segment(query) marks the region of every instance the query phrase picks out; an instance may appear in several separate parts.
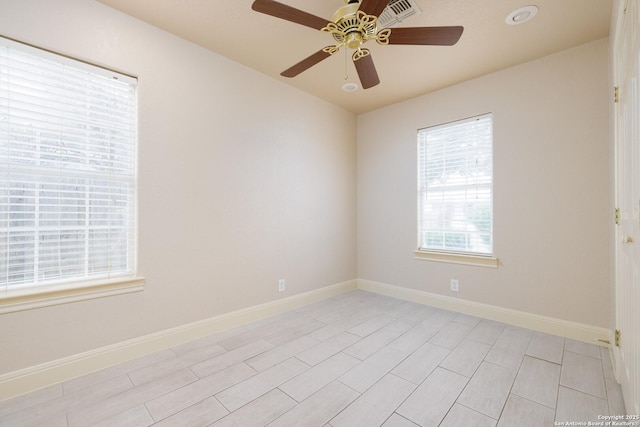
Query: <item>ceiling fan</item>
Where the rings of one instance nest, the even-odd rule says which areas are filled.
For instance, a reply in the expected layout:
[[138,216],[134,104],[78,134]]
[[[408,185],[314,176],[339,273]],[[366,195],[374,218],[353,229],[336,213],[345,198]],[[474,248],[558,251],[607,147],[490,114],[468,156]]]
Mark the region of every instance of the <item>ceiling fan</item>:
[[344,46],[355,50],[352,57],[357,72],[363,88],[367,89],[377,85],[380,81],[369,49],[361,46],[369,40],[375,40],[382,45],[393,44],[416,45],[437,45],[450,46],[456,44],[463,32],[463,26],[389,28],[378,30],[378,17],[392,0],[345,0],[345,5],[337,10],[330,21],[273,0],[254,0],[252,10],[332,34],[337,44],[328,46],[322,49],[282,72],[283,77],[294,77],[332,55]]

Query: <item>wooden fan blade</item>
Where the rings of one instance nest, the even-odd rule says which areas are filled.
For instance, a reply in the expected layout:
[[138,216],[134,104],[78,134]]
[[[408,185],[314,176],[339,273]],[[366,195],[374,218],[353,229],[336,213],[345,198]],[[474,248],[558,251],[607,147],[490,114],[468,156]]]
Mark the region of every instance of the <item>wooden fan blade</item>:
[[362,0],[359,9],[369,15],[373,15],[377,17],[380,15],[390,2],[390,0]]
[[252,9],[258,12],[262,13],[319,30],[325,27],[330,22],[327,20],[287,5],[271,0],[255,0],[252,5]]
[[354,64],[363,88],[363,89],[367,89],[372,87],[378,85],[380,82],[373,60],[371,54],[370,54],[355,60],[354,59]]
[[448,26],[446,27],[426,27],[392,28],[389,38],[389,44],[420,45],[437,45],[450,46],[456,44],[463,32],[463,26]]
[[303,60],[289,68],[281,73],[282,76],[291,78],[294,77],[332,55],[322,50],[320,50]]

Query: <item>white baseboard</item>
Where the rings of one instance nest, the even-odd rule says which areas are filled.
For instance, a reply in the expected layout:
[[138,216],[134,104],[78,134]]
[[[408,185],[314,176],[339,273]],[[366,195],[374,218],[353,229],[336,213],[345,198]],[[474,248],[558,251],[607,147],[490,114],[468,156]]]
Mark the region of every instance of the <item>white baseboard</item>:
[[497,321],[534,330],[603,346],[608,346],[604,341],[610,340],[610,331],[607,329],[515,310],[426,292],[362,279],[358,279],[358,288],[364,290],[384,295],[450,310],[470,315]]
[[357,279],[340,283],[298,295],[247,308],[140,337],[134,339],[19,370],[0,375],[0,401],[33,391],[161,350],[197,339],[217,332],[294,309],[356,289],[360,289],[396,298],[420,303],[552,334],[587,342],[604,345],[600,340],[609,340],[610,331],[606,329],[490,305],[425,292],[362,279]]
[[133,339],[38,365],[0,375],[0,401],[36,390],[127,361],[161,350],[197,339],[230,328],[288,311],[356,289],[357,281],[351,280],[290,297],[243,309]]

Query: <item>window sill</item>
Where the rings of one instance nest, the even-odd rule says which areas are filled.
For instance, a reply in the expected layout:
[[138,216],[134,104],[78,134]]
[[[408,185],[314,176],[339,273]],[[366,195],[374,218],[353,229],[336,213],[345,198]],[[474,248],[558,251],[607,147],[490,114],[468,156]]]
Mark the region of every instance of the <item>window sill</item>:
[[133,277],[94,281],[37,288],[25,289],[0,293],[0,314],[3,314],[39,308],[62,304],[117,295],[143,291],[145,281],[144,277]]
[[499,262],[497,258],[490,256],[479,256],[475,255],[427,251],[421,250],[414,250],[414,259],[438,262],[452,263],[457,264],[468,265],[492,268],[498,268]]

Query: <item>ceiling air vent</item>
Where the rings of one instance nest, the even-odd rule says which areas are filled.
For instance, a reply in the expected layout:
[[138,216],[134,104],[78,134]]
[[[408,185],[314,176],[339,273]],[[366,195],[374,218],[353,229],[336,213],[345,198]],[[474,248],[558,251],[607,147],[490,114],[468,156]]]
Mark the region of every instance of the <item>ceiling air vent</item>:
[[421,14],[422,12],[417,5],[415,0],[392,0],[379,16],[378,21],[378,28],[388,28],[398,23],[415,14]]

